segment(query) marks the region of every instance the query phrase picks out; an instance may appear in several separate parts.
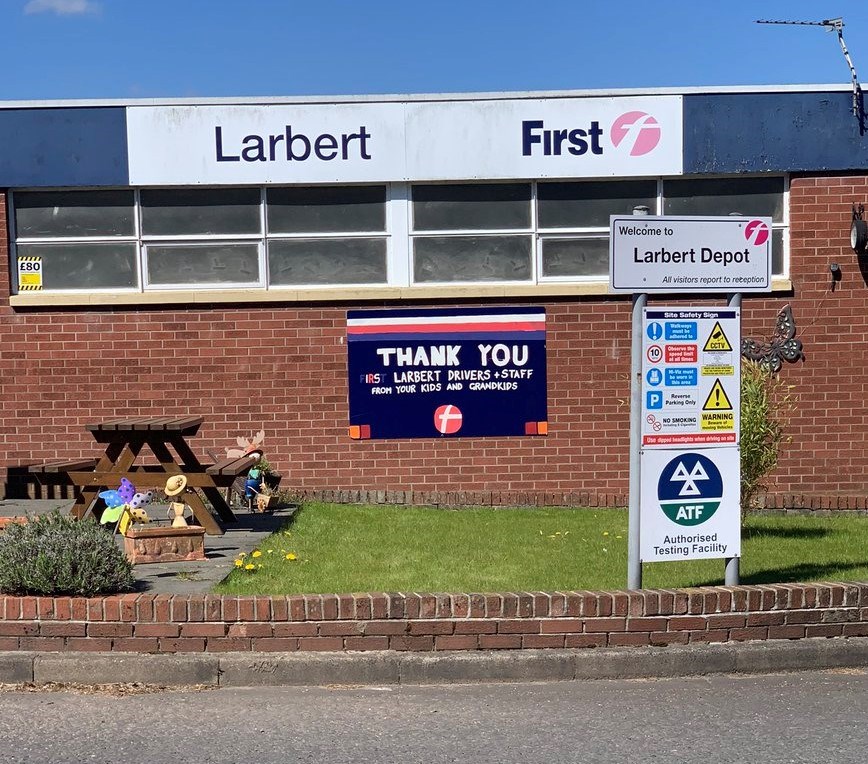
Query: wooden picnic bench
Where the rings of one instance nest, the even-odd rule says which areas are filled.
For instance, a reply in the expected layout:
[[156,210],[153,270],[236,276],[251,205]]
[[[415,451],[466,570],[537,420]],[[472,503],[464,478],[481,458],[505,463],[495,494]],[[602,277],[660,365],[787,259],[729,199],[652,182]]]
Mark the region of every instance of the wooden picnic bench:
[[[105,449],[103,456],[95,460],[59,460],[32,467],[33,473],[65,472],[78,490],[71,513],[82,519],[94,506],[101,491],[118,487],[122,478],[128,479],[138,489],[162,489],[169,476],[180,474],[187,478],[187,489],[182,498],[191,508],[197,520],[209,535],[222,535],[225,531],[223,523],[231,523],[237,519],[219,489],[230,486],[236,477],[255,463],[254,455],[209,466],[201,463],[186,440],[197,433],[204,419],[193,417],[126,417],[88,424],[86,428]],[[160,464],[143,466],[136,463],[147,445]],[[217,518],[208,510],[196,490],[202,490],[217,514]]]

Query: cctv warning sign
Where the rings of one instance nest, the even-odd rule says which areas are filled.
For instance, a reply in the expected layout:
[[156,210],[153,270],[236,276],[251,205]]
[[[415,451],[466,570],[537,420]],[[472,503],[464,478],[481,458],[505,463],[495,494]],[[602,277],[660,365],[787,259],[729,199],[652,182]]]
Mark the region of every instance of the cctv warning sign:
[[720,322],[716,322],[703,347],[703,352],[732,352],[732,347]]

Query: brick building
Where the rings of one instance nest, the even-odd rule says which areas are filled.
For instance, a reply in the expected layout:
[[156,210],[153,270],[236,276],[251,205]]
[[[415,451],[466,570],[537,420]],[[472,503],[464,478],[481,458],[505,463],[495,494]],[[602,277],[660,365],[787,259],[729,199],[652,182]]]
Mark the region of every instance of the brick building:
[[[267,453],[291,488],[329,498],[422,503],[624,505],[627,494],[630,298],[607,294],[608,218],[644,204],[655,214],[753,215],[773,218],[773,291],[743,298],[743,336],[768,343],[782,309],[789,304],[805,357],[780,371],[800,399],[769,503],[790,506],[865,507],[868,462],[865,376],[866,267],[850,246],[852,206],[868,200],[868,138],[862,134],[847,87],[785,87],[324,99],[0,104],[0,262],[5,287],[0,303],[0,432],[5,447],[0,464],[8,496],[23,490],[22,467],[43,459],[94,455],[86,422],[119,416],[201,414],[201,448],[219,452],[262,429]],[[543,437],[351,438],[348,431],[347,311],[363,308],[543,307],[546,315],[548,433]],[[25,279],[27,263],[39,263],[40,278]]]

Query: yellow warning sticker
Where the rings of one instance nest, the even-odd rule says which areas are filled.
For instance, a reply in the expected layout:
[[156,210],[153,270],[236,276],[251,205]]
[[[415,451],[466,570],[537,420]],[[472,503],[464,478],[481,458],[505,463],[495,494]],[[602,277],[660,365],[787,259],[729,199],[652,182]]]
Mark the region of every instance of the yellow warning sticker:
[[701,372],[702,376],[733,376],[735,371],[733,365],[718,364],[720,365],[703,365],[701,368]]
[[723,387],[719,378],[715,381],[703,406],[703,411],[716,411],[727,410],[731,411],[733,407]]
[[701,412],[701,429],[714,431],[727,430],[733,430],[735,426],[734,412],[718,411],[713,411],[705,412]]
[[17,258],[18,264],[18,279],[19,291],[31,291],[42,290],[43,286],[42,271],[42,258],[38,256],[20,256]]
[[716,322],[703,348],[703,351],[710,352],[732,352],[732,347],[720,323]]

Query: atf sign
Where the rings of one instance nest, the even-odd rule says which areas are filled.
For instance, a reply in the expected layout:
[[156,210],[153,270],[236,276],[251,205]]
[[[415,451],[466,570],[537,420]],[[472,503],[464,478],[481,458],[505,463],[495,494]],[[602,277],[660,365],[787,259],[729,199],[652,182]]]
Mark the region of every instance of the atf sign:
[[610,291],[614,292],[686,294],[769,291],[771,282],[772,244],[771,218],[743,217],[611,216],[610,221]]
[[733,448],[702,451],[644,451],[641,458],[642,481],[640,515],[640,558],[644,562],[730,557],[740,556],[740,474],[739,451]]
[[348,373],[350,436],[355,439],[382,438],[443,438],[469,436],[547,435],[545,312],[540,308],[443,309],[349,311],[347,317]]

